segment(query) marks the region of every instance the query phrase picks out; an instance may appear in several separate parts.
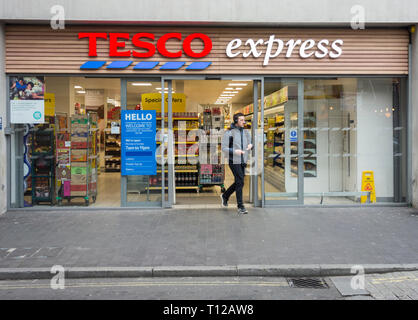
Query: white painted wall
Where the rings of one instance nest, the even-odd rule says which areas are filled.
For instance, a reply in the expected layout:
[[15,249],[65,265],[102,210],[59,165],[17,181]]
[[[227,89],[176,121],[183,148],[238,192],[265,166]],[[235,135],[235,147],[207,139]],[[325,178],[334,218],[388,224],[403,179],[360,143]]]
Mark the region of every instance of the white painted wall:
[[[7,162],[6,139],[4,132],[7,120],[6,117],[6,79],[4,67],[5,67],[5,50],[3,45],[0,45],[0,107],[0,116],[2,119],[2,128],[0,131],[0,214],[2,214],[6,211],[7,207]],[[0,23],[0,43],[4,43],[4,25]]]
[[263,0],[259,1],[249,0],[175,0],[126,0],[122,2],[110,0],[44,0],[40,1],[20,0],[0,2],[0,20],[15,21],[39,21],[47,23],[53,15],[50,11],[54,5],[61,5],[64,9],[66,22],[83,21],[108,21],[141,22],[145,23],[156,22],[177,22],[183,24],[189,23],[236,25],[260,24],[265,25],[315,25],[319,24],[348,26],[353,17],[351,9],[354,5],[360,5],[364,8],[366,21],[369,25],[384,24],[414,23],[418,22],[418,2],[414,0],[283,0]]
[[[411,91],[412,95],[411,99],[412,103],[412,111],[410,122],[412,126],[412,140],[411,144],[412,148],[411,153],[412,151],[411,186],[412,198],[411,200],[414,207],[417,208],[418,206],[418,159],[417,161],[418,153],[418,114],[417,110],[418,106],[418,90],[415,89],[418,88],[418,32],[414,32],[416,33],[412,36],[412,51],[411,55],[412,63],[412,89]],[[415,26],[418,28],[418,25]]]

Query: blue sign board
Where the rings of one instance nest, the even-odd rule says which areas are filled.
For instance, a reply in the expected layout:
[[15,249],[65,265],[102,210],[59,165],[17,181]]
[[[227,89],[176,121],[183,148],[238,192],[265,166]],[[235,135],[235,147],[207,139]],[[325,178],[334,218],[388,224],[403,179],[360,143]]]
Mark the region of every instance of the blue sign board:
[[290,133],[290,142],[297,142],[297,130],[291,130]]
[[156,110],[121,110],[121,175],[156,175],[156,159],[155,155],[156,149]]

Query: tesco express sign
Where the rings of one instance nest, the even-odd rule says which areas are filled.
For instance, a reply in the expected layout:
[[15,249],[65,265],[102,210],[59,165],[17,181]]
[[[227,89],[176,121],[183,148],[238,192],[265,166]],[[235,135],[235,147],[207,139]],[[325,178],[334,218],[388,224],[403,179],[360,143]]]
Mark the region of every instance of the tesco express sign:
[[[88,38],[89,48],[89,57],[97,57],[97,43],[98,39],[105,40],[109,42],[109,57],[125,57],[148,58],[153,57],[157,51],[161,55],[168,58],[178,58],[182,57],[183,53],[190,58],[203,58],[210,54],[213,46],[211,38],[203,33],[194,33],[185,37],[180,33],[167,33],[160,37],[155,45],[155,34],[151,33],[137,33],[131,37],[129,33],[79,33],[77,38],[81,39]],[[263,56],[263,66],[268,66],[270,59],[276,58],[283,52],[286,58],[291,58],[296,51],[300,58],[305,59],[312,57],[319,59],[327,58],[336,59],[342,55],[343,40],[339,39],[332,41],[325,39],[320,40],[317,42],[312,39],[305,40],[297,39],[292,39],[285,41],[272,35],[266,40],[262,39],[254,40],[249,38],[245,43],[240,39],[234,39],[229,42],[225,48],[225,52],[228,57],[232,59],[238,57],[248,58],[250,56],[257,58]],[[181,43],[181,50],[169,51],[166,45],[169,40],[176,41]],[[199,52],[195,52],[192,48],[191,43],[196,40],[203,42],[203,50]],[[142,49],[141,51],[133,50],[126,50],[126,41],[130,41],[135,48]],[[264,45],[266,49],[260,47]]]

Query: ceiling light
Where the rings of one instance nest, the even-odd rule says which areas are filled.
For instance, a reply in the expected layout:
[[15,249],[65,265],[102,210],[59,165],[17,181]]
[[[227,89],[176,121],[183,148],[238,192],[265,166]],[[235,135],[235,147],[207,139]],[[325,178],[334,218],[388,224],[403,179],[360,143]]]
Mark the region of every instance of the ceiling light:
[[152,84],[150,83],[145,83],[141,82],[139,83],[132,83],[133,86],[152,86]]
[[74,88],[77,89],[82,89],[82,87],[77,85],[75,85]]
[[84,94],[87,92],[83,90],[79,90],[81,91],[75,91],[80,94]]
[[246,83],[231,83],[227,85],[231,86],[245,86],[248,84]]
[[238,87],[236,88],[234,89],[236,90],[242,90],[243,88]]
[[225,90],[233,90],[235,89],[231,88],[227,87],[229,88],[225,88]]

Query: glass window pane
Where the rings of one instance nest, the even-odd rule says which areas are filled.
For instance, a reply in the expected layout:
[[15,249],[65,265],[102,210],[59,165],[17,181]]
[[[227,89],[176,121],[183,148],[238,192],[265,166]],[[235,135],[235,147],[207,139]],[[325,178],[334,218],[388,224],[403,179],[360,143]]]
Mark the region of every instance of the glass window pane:
[[329,80],[305,79],[304,106],[304,125],[305,149],[304,167],[305,171],[304,182],[305,204],[362,204],[367,202],[367,197],[360,192],[369,192],[373,203],[401,201],[402,177],[405,155],[404,148],[405,127],[401,112],[402,106],[400,102],[402,93],[399,79],[385,78],[381,79],[353,78],[341,78]]

